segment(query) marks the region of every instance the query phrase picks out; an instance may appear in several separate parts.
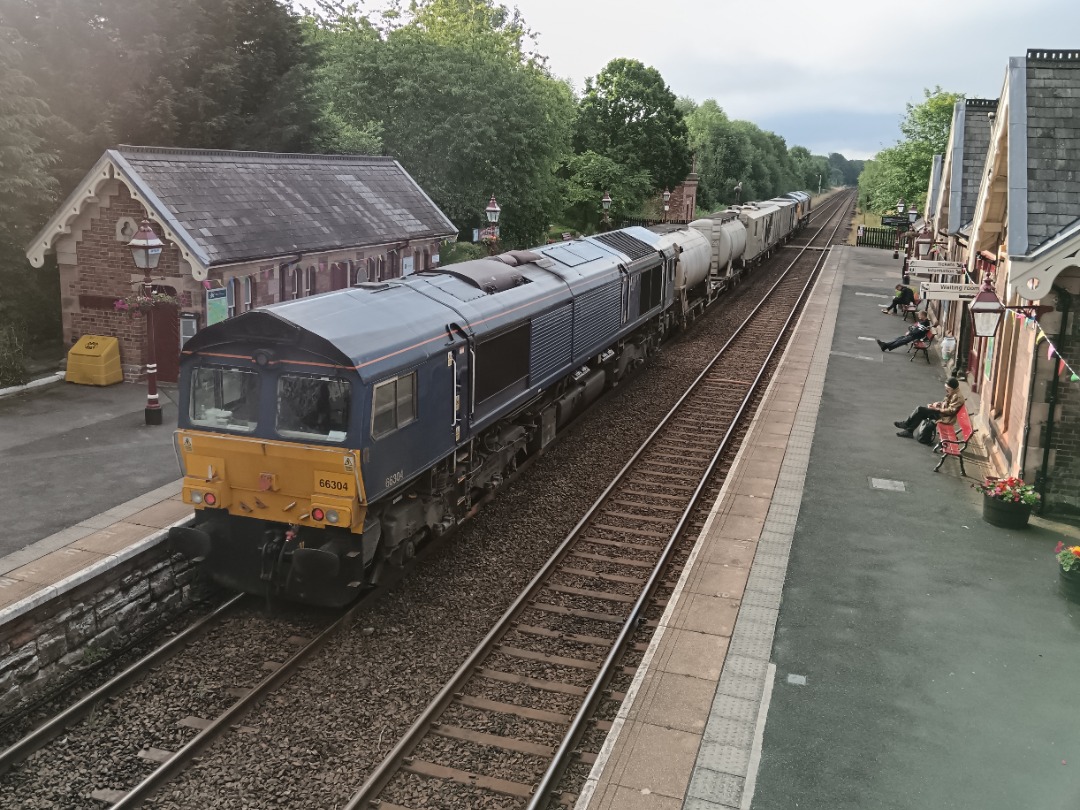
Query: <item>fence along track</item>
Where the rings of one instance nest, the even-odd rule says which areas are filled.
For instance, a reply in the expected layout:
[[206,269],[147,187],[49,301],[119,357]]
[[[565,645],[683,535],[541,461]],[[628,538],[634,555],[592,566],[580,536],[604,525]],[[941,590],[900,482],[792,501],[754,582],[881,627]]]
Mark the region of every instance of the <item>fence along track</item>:
[[[552,794],[570,760],[589,764],[595,756],[576,750],[587,723],[650,603],[693,509],[736,430],[813,281],[826,253],[814,241],[831,241],[851,207],[851,195],[841,195],[832,213],[811,241],[626,465],[527,587],[347,805],[346,809],[407,810],[408,797],[427,792],[457,792],[457,807],[487,802],[482,794],[496,794],[535,810],[554,800],[572,804],[575,796]],[[483,773],[458,767],[468,761],[484,764]],[[559,745],[551,745],[555,731],[561,731]],[[593,725],[605,731],[609,724],[595,720]]]

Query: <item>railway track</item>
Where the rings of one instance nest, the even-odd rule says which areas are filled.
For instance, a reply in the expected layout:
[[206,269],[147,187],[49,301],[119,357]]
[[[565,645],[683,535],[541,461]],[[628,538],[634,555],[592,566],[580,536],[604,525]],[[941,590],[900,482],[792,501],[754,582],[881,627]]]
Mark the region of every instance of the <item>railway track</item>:
[[[736,419],[752,400],[754,355],[742,345],[769,341],[752,323],[752,315],[712,363],[715,368],[721,355],[740,354],[740,376],[700,381],[696,396],[685,395],[668,419],[624,470],[619,483],[608,487],[606,507],[595,507],[572,534],[578,545],[566,549],[546,585],[531,586],[544,600],[521,606],[513,620],[487,637],[471,673],[489,687],[479,691],[461,680],[435,712],[425,712],[429,735],[406,746],[411,761],[398,757],[397,776],[417,780],[440,794],[439,806],[518,807],[553,788],[536,789],[548,769],[563,760],[546,782],[555,785],[569,755],[588,766],[593,756],[579,751],[582,731],[605,732],[608,726],[603,720],[586,721],[599,701],[621,700],[621,694],[605,691],[612,675],[628,677],[634,669],[618,663],[626,651],[642,651],[645,644],[628,641],[630,632],[656,623],[644,620],[644,606],[661,607],[671,577],[654,569],[658,558],[671,559],[663,536],[674,538],[698,526],[690,504],[715,488],[690,472],[712,466],[702,445],[731,443],[741,435]],[[136,807],[190,765],[219,737],[237,729],[244,714],[284,684],[299,667],[371,602],[369,598],[320,631],[281,632],[276,655],[254,653],[224,700],[180,718],[181,731],[164,729],[147,736],[175,743],[147,744],[136,754],[127,743],[123,756],[139,760],[85,791],[104,806]],[[232,603],[153,653],[0,755],[0,775],[38,752],[30,767],[48,764],[50,742],[72,731],[85,718],[109,713],[103,707],[123,701],[125,692],[207,634],[238,606]],[[781,285],[806,284],[822,251],[812,245],[768,296],[776,301]],[[102,743],[88,742],[85,750],[107,749],[106,737],[116,729],[101,728]],[[443,801],[441,795],[456,788],[471,796]],[[384,796],[383,808],[408,807],[407,788],[400,806]],[[755,315],[769,321],[778,315],[760,305]],[[162,716],[152,722],[175,725],[178,718]],[[391,753],[384,789],[394,777]],[[482,761],[486,767],[460,768],[460,763]],[[349,806],[367,807],[363,792]],[[828,218],[829,210],[823,207],[814,217]]]
[[799,250],[787,270],[630,460],[527,587],[347,805],[347,810],[410,810],[415,807],[524,807],[535,810],[554,804],[572,805],[576,794],[557,789],[570,763],[590,764],[596,755],[580,749],[587,731],[605,732],[610,724],[593,716],[602,702],[623,697],[607,691],[613,676],[634,673],[621,663],[626,652],[644,648],[632,641],[639,626],[651,624],[646,611],[662,608],[670,565],[703,495],[716,489],[715,473],[741,431],[740,423],[759,393],[825,257],[825,250],[849,217],[853,196],[840,194],[821,214],[824,222]]

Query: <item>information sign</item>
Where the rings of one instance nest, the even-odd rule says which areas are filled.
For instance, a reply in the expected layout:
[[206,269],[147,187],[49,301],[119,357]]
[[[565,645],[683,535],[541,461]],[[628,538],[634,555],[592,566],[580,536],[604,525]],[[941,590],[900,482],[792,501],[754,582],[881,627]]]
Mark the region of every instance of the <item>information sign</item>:
[[945,274],[958,275],[964,273],[964,265],[956,262],[931,260],[920,260],[916,259],[909,262],[909,269],[914,272],[916,271],[931,272],[939,274]]
[[206,291],[207,317],[207,325],[225,321],[228,317],[227,288],[223,288],[210,289]]
[[979,285],[969,284],[922,282],[920,286],[920,297],[927,300],[973,300],[980,290]]

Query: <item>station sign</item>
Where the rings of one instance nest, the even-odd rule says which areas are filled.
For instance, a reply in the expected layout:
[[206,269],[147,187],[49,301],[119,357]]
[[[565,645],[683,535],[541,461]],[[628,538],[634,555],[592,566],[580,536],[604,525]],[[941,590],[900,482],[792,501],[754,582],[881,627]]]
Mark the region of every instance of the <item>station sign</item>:
[[980,290],[980,286],[973,284],[945,283],[923,282],[920,286],[920,297],[927,300],[973,300]]
[[946,275],[959,275],[965,272],[964,265],[956,262],[931,260],[911,260],[908,265],[910,272],[927,272]]

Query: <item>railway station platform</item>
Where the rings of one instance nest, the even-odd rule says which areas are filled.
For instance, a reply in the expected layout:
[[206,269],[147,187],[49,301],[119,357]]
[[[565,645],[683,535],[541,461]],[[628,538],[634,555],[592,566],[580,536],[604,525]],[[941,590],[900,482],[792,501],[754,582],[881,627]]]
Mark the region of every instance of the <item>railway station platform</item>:
[[1054,544],[1080,542],[1077,529],[1034,518],[1026,531],[1004,531],[981,521],[981,495],[970,486],[986,472],[980,448],[973,443],[966,480],[952,458],[935,475],[931,448],[897,436],[893,421],[905,418],[915,406],[940,399],[945,375],[940,363],[910,362],[903,350],[882,354],[873,338],[890,339],[906,331],[900,318],[880,313],[899,277],[899,263],[887,250],[834,248],[683,574],[578,802],[576,810],[792,810],[1074,807],[1080,790],[1080,732],[1071,703],[1072,676],[1080,670],[1080,609],[1058,592]]
[[[719,808],[865,810],[872,808],[1074,808],[1080,789],[1080,732],[1071,703],[1071,675],[1080,671],[1080,609],[1058,594],[1053,547],[1057,541],[1080,542],[1077,529],[1034,518],[1027,531],[1006,531],[982,523],[980,496],[969,484],[983,474],[976,447],[965,480],[952,460],[936,475],[930,448],[895,436],[892,421],[941,396],[942,366],[879,351],[873,340],[903,333],[901,318],[880,314],[900,273],[888,250],[834,248],[603,749],[578,803],[578,810],[715,810]],[[143,426],[144,388],[127,384],[98,389],[58,384],[0,399],[0,503],[9,527],[0,541],[0,627],[61,592],[161,541],[167,527],[187,519],[171,445],[175,408],[165,397],[165,428]]]
[[192,511],[180,499],[180,480],[172,443],[176,414],[169,387],[162,387],[164,426],[149,427],[144,424],[145,386],[123,383],[101,388],[59,382],[0,397],[0,513],[4,518],[4,531],[0,536],[0,628],[42,603],[70,590],[161,541],[167,527],[189,517]]

